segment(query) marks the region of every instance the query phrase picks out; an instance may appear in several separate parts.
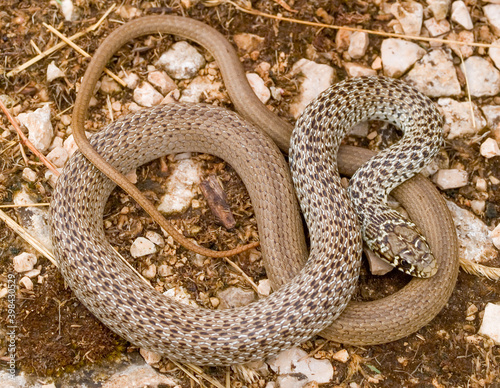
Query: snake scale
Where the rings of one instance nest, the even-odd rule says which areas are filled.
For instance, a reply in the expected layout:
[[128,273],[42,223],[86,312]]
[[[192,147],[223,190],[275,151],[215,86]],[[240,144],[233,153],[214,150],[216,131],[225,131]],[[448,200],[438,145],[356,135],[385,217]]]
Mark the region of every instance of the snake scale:
[[[293,139],[298,143],[291,156],[296,172],[294,176],[311,236],[310,253],[306,248],[300,215],[287,165],[277,147],[261,130],[267,133],[283,151],[289,147],[291,126],[270,112],[253,94],[234,50],[224,37],[203,23],[175,16],[149,16],[128,22],[108,36],[98,49],[83,79],[73,113],[73,130],[81,151],[95,162],[94,150],[123,174],[164,154],[189,151],[204,152],[221,157],[233,166],[247,187],[255,211],[266,269],[276,291],[269,297],[241,308],[218,311],[193,308],[170,299],[144,284],[118,257],[104,237],[102,217],[105,203],[115,184],[80,153],[75,153],[60,176],[51,204],[51,224],[54,244],[62,274],[79,299],[108,327],[134,344],[184,362],[215,365],[229,365],[266,357],[318,334],[339,342],[363,345],[388,342],[404,337],[429,322],[444,306],[454,286],[458,272],[457,243],[452,221],[443,200],[432,185],[422,177],[416,176],[394,189],[392,194],[397,198],[426,237],[438,264],[437,275],[427,279],[413,279],[405,287],[389,297],[371,302],[348,302],[356,285],[361,244],[357,220],[350,207],[346,192],[341,188],[335,162],[342,173],[351,174],[372,156],[372,152],[351,147],[341,147],[336,159],[337,149],[343,135],[356,120],[373,118],[388,119],[406,127],[409,120],[422,118],[433,109],[430,101],[398,81],[375,77],[349,81],[325,92],[308,110],[315,112],[326,102],[334,103],[316,117],[300,119]],[[228,110],[200,104],[174,104],[147,109],[115,121],[85,143],[81,136],[88,104],[103,68],[117,50],[131,39],[154,33],[170,33],[195,41],[210,51],[218,63],[229,94],[238,112],[256,125],[250,124]],[[397,155],[389,162],[391,172],[409,158]],[[333,129],[324,130],[323,124],[334,125],[340,133],[333,137]],[[297,140],[308,136],[308,147]],[[373,101],[382,105],[378,111],[373,110]],[[415,173],[406,167],[405,179]],[[420,168],[419,162],[413,160],[413,170]]]

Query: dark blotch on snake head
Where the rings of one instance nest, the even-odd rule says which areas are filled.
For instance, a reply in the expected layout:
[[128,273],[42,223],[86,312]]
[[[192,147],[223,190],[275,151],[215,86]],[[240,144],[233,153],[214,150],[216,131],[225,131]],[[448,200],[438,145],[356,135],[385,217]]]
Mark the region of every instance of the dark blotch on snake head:
[[412,276],[423,278],[427,278],[436,274],[438,268],[437,263],[426,240],[422,235],[417,226],[410,221],[405,219],[398,213],[391,210],[381,216],[385,220],[381,224],[376,226],[368,224],[364,226],[363,231],[365,239],[369,247],[383,259],[403,272]]

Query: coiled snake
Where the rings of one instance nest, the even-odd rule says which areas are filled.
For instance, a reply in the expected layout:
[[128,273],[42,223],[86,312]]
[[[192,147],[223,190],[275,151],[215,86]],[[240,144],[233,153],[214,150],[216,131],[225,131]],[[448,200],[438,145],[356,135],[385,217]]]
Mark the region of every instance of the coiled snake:
[[[269,276],[277,290],[270,297],[242,308],[217,311],[192,308],[169,299],[146,285],[121,261],[104,237],[102,217],[105,201],[115,185],[79,152],[73,156],[60,177],[51,204],[51,223],[54,243],[62,274],[79,299],[107,326],[133,343],[177,360],[201,364],[224,365],[244,362],[268,356],[319,333],[336,341],[358,344],[382,343],[406,336],[431,320],[446,302],[454,286],[458,270],[457,245],[451,219],[438,193],[424,178],[417,177],[393,191],[426,237],[438,262],[437,275],[429,279],[415,279],[394,295],[379,301],[347,304],[355,286],[359,267],[360,241],[357,223],[336,171],[336,152],[342,137],[352,124],[361,119],[384,118],[409,128],[414,119],[418,127],[429,120],[431,130],[439,132],[439,119],[431,102],[399,81],[373,77],[346,82],[323,93],[308,110],[298,123],[293,138],[291,161],[295,169],[294,177],[311,236],[310,253],[306,250],[300,217],[286,163],[275,145],[255,127],[228,110],[199,104],[172,104],[141,111],[113,123],[91,138],[91,144],[102,157],[123,173],[167,153],[194,151],[210,153],[223,158],[235,168],[248,189],[257,219],[262,250]],[[152,33],[172,33],[196,41],[209,50],[218,62],[230,96],[238,111],[267,132],[282,149],[287,148],[291,128],[264,107],[251,91],[232,47],[218,32],[194,20],[170,16],[152,16],[134,20],[117,29],[102,43],[86,73],[75,104],[73,126],[76,138],[81,135],[88,102],[103,67],[112,55],[129,40]],[[416,157],[425,138],[423,133],[397,144],[399,151],[381,161],[382,175],[405,171],[395,185],[412,175],[422,164]],[[340,148],[338,160],[340,169],[349,174],[372,154],[352,148]],[[369,170],[358,176],[361,183],[380,179]],[[376,191],[380,197],[393,188],[389,186]],[[388,241],[393,250],[401,252],[399,243]],[[439,142],[434,132],[429,136],[435,147]],[[422,244],[410,232],[410,240],[416,245]],[[357,197],[364,203],[366,195]]]

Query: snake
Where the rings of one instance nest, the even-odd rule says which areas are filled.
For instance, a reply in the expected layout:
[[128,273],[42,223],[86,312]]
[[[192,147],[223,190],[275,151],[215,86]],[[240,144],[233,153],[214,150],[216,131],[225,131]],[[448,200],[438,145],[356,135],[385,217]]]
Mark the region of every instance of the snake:
[[[431,100],[402,82],[382,77],[365,77],[344,81],[327,90],[309,106],[294,128],[267,109],[253,93],[234,48],[220,33],[205,24],[192,19],[170,15],[141,17],[126,23],[112,33],[101,43],[84,75],[73,112],[73,131],[80,149],[70,159],[59,178],[51,200],[50,219],[53,243],[62,275],[80,301],[109,328],[132,343],[175,360],[203,365],[232,365],[268,357],[319,334],[337,342],[359,345],[379,344],[403,338],[428,323],[445,305],[454,287],[458,273],[458,246],[452,220],[443,199],[431,183],[416,173],[426,162],[419,159],[426,154],[428,160],[436,151],[420,147],[426,142],[429,125],[432,130],[431,141],[437,147],[440,118]],[[144,283],[118,256],[104,236],[103,217],[105,203],[115,185],[115,172],[124,173],[166,154],[188,151],[209,153],[225,159],[237,172],[246,186],[254,208],[266,271],[275,291],[268,297],[243,307],[221,310],[195,308],[170,299]],[[229,95],[238,113],[210,105],[174,103],[143,110],[115,121],[85,142],[84,125],[88,104],[103,68],[120,47],[135,38],[155,33],[176,35],[198,43],[210,52],[217,61]],[[348,191],[355,191],[355,183],[346,191],[341,185],[339,173],[358,176],[353,182],[364,182],[402,173],[395,182],[374,192],[385,198],[389,191],[404,206],[415,224],[402,232],[413,245],[421,248],[422,240],[413,234],[413,228],[423,233],[437,263],[436,275],[423,279],[413,278],[405,287],[386,298],[369,302],[350,301],[359,275],[361,246],[360,221],[353,211]],[[340,145],[341,140],[356,121],[380,118],[419,132],[413,135],[405,133],[395,153],[387,149],[382,160],[371,151]],[[310,247],[306,245],[300,212],[295,195],[295,183],[310,235]],[[293,130],[290,163],[293,167],[293,180],[281,150],[288,150]],[[366,162],[378,165],[382,172],[376,177],[371,169],[354,172]],[[401,243],[389,239],[386,251],[401,252]],[[383,226],[391,216],[377,210],[374,214]],[[108,178],[106,167],[101,168],[102,161],[114,169]],[[358,198],[362,204],[368,197],[360,194]],[[393,222],[393,228],[401,230],[401,225]],[[403,262],[408,257],[404,254],[398,258]]]

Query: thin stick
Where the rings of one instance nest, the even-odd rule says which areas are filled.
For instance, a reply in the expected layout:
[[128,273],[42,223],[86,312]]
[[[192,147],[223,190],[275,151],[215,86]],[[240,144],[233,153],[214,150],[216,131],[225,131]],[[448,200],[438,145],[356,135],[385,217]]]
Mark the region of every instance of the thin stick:
[[36,148],[28,139],[21,130],[19,126],[0,99],[0,109],[3,111],[7,118],[13,126],[21,139],[21,143],[25,145],[30,149],[32,153],[40,159],[55,175],[57,177],[59,176],[59,172],[58,172],[56,167],[39,151]]
[[[43,22],[42,24],[50,31],[83,56],[86,57],[90,58],[92,56],[85,51],[56,29],[53,27]],[[104,68],[104,72],[107,74],[120,84],[125,87],[127,84],[116,75],[109,70]]]
[[[63,41],[46,50],[23,64],[15,68],[5,75],[9,77],[19,73],[24,70],[28,68],[42,59],[46,57],[65,46],[66,46],[66,42]],[[113,4],[105,13],[99,20],[98,22],[81,32],[75,34],[68,38],[68,39],[72,41],[77,39],[98,28],[113,9],[115,8],[116,4]]]

